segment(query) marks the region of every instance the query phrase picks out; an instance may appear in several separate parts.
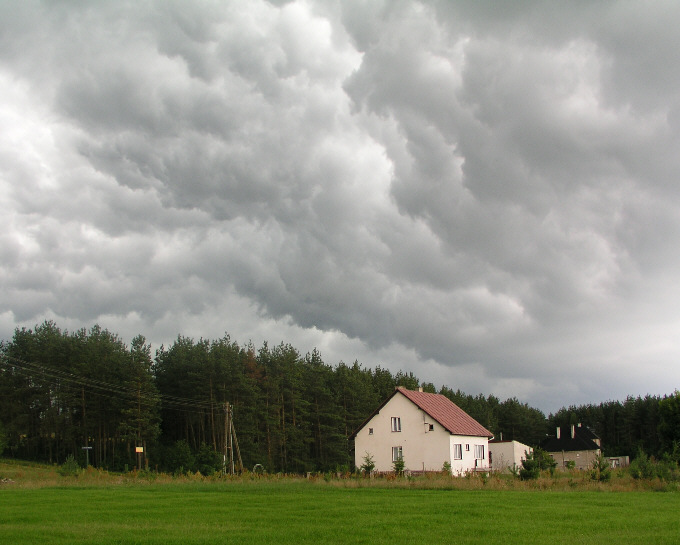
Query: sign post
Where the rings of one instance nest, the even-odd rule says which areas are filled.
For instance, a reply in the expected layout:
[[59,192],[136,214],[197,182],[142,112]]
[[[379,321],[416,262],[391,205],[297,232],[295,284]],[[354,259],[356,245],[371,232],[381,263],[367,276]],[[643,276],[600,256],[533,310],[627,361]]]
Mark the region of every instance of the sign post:
[[94,447],[90,446],[85,446],[81,448],[83,449],[81,450],[85,450],[86,454],[86,470],[89,466],[89,451]]
[[142,455],[144,451],[144,447],[142,446],[137,446],[135,449],[137,454],[138,468],[141,472],[142,467],[141,466]]

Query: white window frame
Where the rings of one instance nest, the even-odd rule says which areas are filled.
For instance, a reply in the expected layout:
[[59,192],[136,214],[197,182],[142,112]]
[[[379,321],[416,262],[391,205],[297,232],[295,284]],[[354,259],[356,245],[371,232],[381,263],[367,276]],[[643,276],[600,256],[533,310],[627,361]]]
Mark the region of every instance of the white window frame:
[[401,459],[403,459],[403,447],[401,446],[394,446],[396,447],[392,447],[392,462],[395,462]]
[[454,444],[453,447],[453,459],[456,460],[462,460],[462,454],[463,452],[462,448],[462,444]]
[[475,459],[480,459],[484,460],[485,458],[485,446],[483,445],[475,445],[475,451],[474,449]]
[[400,417],[391,417],[391,431],[394,432],[401,432],[401,421]]

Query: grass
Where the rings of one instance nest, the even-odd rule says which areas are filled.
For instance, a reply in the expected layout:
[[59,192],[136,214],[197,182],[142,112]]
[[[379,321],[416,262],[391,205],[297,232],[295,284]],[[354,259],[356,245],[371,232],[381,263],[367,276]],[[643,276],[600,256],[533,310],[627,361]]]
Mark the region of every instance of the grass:
[[[610,488],[582,488],[500,487],[500,482],[454,479],[376,481],[291,479],[287,478],[216,480],[189,478],[179,480],[161,477],[108,475],[93,471],[74,478],[61,477],[50,466],[11,466],[0,464],[0,476],[15,481],[0,485],[0,543],[24,544],[97,543],[181,544],[340,543],[400,544],[417,543],[471,543],[500,544],[517,543],[592,544],[598,543],[655,544],[676,543],[680,534],[680,494],[637,490],[615,492]],[[39,485],[40,478],[47,479],[47,486]]]

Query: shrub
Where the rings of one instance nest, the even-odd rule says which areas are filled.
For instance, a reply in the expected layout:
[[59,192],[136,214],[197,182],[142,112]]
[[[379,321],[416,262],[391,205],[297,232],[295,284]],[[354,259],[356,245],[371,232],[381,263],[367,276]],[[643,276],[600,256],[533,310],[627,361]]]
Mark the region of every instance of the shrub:
[[648,455],[640,448],[636,457],[630,464],[629,469],[631,476],[635,479],[652,479],[656,477],[656,469],[654,460],[648,457]]
[[69,454],[65,461],[58,470],[58,473],[63,476],[78,476],[81,470],[80,466],[73,456]]
[[554,471],[557,464],[547,452],[537,447],[532,453],[527,453],[526,459],[522,463],[522,467],[519,472],[520,479],[527,480],[537,479],[540,475],[541,471],[549,470],[551,477],[554,473]]
[[393,463],[393,467],[395,474],[400,476],[404,474],[405,463],[403,457],[398,457]]
[[195,464],[195,459],[188,444],[185,440],[179,440],[174,445],[167,449],[164,464],[167,470],[177,474],[184,474],[188,472],[191,472]]
[[629,472],[634,479],[644,479],[649,480],[657,478],[662,481],[673,482],[680,480],[680,471],[677,463],[675,459],[674,453],[666,453],[661,460],[657,460],[653,457],[650,457],[640,448],[636,457],[631,463],[629,467]]
[[195,459],[195,467],[202,475],[207,476],[213,475],[213,474],[222,470],[223,466],[223,456],[218,453],[211,448],[207,444],[203,443],[196,454]]
[[370,453],[366,452],[363,458],[363,463],[360,468],[360,469],[363,474],[370,475],[375,468],[375,464],[373,456]]
[[612,475],[610,466],[608,461],[603,455],[599,455],[593,463],[592,468],[590,472],[590,476],[592,480],[603,482],[606,482],[610,480]]

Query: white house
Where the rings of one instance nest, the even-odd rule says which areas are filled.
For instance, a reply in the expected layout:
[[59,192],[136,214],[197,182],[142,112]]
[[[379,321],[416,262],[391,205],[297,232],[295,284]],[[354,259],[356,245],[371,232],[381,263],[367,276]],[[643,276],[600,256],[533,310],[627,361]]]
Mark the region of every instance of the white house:
[[513,466],[518,469],[522,466],[522,462],[526,459],[527,453],[533,453],[533,448],[514,440],[510,441],[498,441],[494,440],[489,442],[489,456],[490,466],[493,471],[506,472],[510,470]]
[[460,475],[470,471],[489,469],[488,444],[493,435],[485,428],[446,397],[442,395],[408,390],[399,386],[368,418],[353,435],[355,447],[355,465],[360,468],[367,456],[371,456],[375,464],[375,471],[382,472],[392,471],[396,460],[402,457],[406,471],[441,471],[446,463],[450,464],[452,474]]

